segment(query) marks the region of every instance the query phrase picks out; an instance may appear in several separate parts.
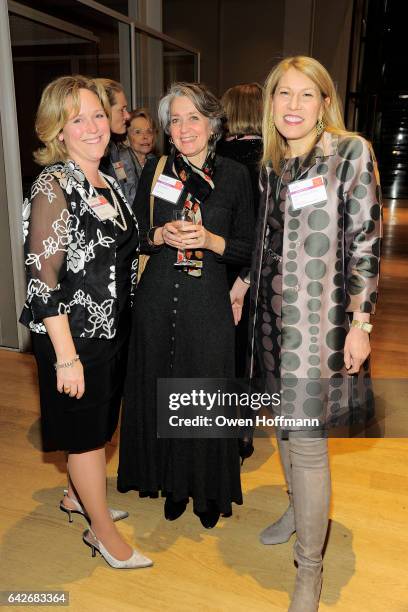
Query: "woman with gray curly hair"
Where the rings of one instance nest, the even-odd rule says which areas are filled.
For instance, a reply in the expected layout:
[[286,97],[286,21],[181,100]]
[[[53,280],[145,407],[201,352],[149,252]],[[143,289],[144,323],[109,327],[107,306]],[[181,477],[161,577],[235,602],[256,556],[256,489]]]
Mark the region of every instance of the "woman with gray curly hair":
[[[148,161],[142,174],[135,203],[141,238],[141,250],[150,256],[136,293],[122,424],[118,487],[120,491],[138,490],[141,496],[158,497],[159,490],[166,499],[164,510],[166,519],[174,520],[183,514],[191,496],[194,512],[206,528],[214,527],[220,515],[231,515],[231,502],[242,504],[238,439],[157,439],[156,404],[156,384],[158,379],[189,378],[234,378],[234,323],[226,271],[227,264],[247,265],[251,255],[253,223],[251,183],[247,169],[238,163],[215,154],[215,143],[220,138],[222,109],[216,97],[201,84],[174,83],[159,104],[159,119],[172,144],[172,151],[157,177],[158,160]],[[188,222],[183,227],[174,214],[182,212]],[[154,195],[153,215],[149,203],[152,190]]]

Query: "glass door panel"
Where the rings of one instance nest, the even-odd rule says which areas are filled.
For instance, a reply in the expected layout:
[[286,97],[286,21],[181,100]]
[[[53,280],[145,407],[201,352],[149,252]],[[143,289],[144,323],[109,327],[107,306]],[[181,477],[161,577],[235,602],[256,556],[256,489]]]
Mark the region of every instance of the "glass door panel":
[[[88,9],[88,13],[83,15],[81,21],[74,19],[67,6],[64,13],[60,5],[57,19],[32,9],[20,8],[14,3],[9,3],[17,9],[10,12],[10,28],[16,101],[23,186],[25,193],[40,169],[32,160],[32,153],[39,145],[34,130],[35,115],[42,91],[47,83],[62,75],[82,74],[93,77],[98,76],[106,77],[121,81],[130,100],[131,88],[130,47],[130,28],[128,24],[116,22],[107,16]],[[80,27],[74,23],[81,23]]]

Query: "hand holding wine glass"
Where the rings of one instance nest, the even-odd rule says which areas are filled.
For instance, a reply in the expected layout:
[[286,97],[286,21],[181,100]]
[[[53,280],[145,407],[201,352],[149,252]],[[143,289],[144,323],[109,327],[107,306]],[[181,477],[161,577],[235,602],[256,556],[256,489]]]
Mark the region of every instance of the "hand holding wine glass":
[[[192,226],[192,221],[189,217],[189,213],[188,209],[184,208],[182,209],[173,211],[173,218],[176,223],[172,225],[175,225],[180,230],[179,233],[180,234],[179,239],[182,241],[186,236],[186,225],[191,224]],[[177,260],[174,265],[176,267],[187,267],[191,268],[196,267],[196,263],[186,258],[185,253],[185,248],[180,248],[179,251],[182,255],[181,258],[179,254]]]
[[[173,220],[165,224],[162,229],[162,239],[167,245],[179,250],[188,249],[186,250],[203,249],[210,250],[219,255],[223,255],[225,248],[225,238],[208,231],[202,224],[193,224],[185,215],[189,212],[185,209],[181,210],[173,211]],[[178,224],[179,221],[185,221],[184,227]]]

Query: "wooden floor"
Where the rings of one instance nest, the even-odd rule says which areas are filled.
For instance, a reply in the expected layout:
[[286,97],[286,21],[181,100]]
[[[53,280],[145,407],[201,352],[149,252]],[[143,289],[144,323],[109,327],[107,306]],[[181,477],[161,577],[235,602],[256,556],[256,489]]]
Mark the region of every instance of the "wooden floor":
[[[162,516],[162,500],[140,500],[136,493],[120,494],[114,489],[117,461],[117,438],[109,446],[108,483],[111,506],[128,510],[131,517],[118,525],[124,535],[155,561],[155,567],[136,571],[111,570],[99,556],[94,560],[80,538],[86,522],[79,517],[71,526],[57,507],[65,480],[63,458],[57,454],[42,454],[40,448],[37,393],[33,357],[0,350],[1,392],[0,396],[1,536],[0,590],[65,590],[70,592],[70,610],[81,612],[108,612],[140,610],[257,612],[286,610],[293,587],[295,572],[292,559],[293,539],[283,546],[265,547],[258,543],[258,532],[279,516],[287,505],[275,441],[267,437],[256,440],[256,455],[245,464],[243,472],[244,505],[235,509],[233,518],[221,520],[215,529],[206,531],[189,509],[178,521],[169,524]],[[386,439],[330,439],[330,453],[333,477],[333,496],[330,533],[325,559],[325,575],[320,610],[338,612],[408,612],[408,460],[408,440],[402,438]],[[386,219],[380,302],[373,335],[373,372],[377,377],[394,378],[407,376],[408,326],[406,321],[408,293],[408,203],[399,202],[388,206],[385,212]]]

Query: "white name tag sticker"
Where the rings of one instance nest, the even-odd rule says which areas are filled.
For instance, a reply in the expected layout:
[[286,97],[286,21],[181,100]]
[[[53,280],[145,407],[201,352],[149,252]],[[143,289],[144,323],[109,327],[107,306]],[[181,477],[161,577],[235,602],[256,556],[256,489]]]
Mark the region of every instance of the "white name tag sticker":
[[113,163],[113,168],[114,166],[116,176],[118,180],[126,180],[127,178],[126,172],[125,170],[123,161],[118,161]]
[[321,175],[313,178],[296,181],[288,185],[291,202],[294,210],[298,210],[304,207],[320,203],[327,201],[327,194],[323,178]]
[[104,196],[100,195],[89,199],[88,204],[100,219],[103,220],[115,218],[118,214],[114,207],[108,202]]
[[162,174],[160,174],[152,192],[152,195],[173,203],[175,204],[177,203],[183,189],[183,183],[178,179]]

